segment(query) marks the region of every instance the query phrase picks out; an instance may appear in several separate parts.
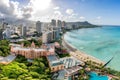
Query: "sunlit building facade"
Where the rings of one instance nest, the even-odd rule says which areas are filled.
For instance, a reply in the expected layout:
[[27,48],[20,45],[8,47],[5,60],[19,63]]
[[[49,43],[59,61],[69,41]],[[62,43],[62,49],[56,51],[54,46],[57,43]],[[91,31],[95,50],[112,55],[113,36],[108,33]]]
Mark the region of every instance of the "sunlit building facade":
[[45,46],[41,48],[36,48],[35,44],[33,43],[32,42],[31,47],[25,47],[22,45],[14,45],[16,44],[12,45],[11,46],[11,53],[13,53],[15,55],[20,55],[25,56],[25,58],[31,59],[38,58],[44,56],[53,55],[54,53],[54,47],[52,46],[48,48],[49,47]]

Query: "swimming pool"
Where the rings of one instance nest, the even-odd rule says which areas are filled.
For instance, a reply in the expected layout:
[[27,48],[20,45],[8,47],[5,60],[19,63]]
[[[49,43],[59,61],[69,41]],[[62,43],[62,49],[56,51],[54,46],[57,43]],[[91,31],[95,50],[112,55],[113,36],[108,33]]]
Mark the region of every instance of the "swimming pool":
[[108,80],[108,77],[106,76],[100,76],[95,72],[90,72],[90,80]]

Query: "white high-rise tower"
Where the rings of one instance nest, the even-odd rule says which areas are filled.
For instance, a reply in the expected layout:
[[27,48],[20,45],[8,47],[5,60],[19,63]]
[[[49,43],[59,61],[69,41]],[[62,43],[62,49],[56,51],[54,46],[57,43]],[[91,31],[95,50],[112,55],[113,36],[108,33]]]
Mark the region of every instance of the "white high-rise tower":
[[39,34],[40,33],[42,32],[41,27],[41,23],[42,22],[38,21],[36,23],[36,30]]

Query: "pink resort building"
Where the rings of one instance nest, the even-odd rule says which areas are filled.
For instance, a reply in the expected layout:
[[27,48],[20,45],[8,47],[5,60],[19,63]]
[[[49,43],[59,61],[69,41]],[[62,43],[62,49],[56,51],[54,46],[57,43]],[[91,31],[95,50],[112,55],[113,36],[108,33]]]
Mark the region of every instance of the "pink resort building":
[[36,47],[33,41],[30,47],[24,47],[22,43],[21,45],[15,44],[11,44],[11,53],[15,55],[21,55],[26,57],[24,58],[32,59],[44,56],[53,55],[54,55],[55,51],[54,53],[54,45],[48,45],[50,46],[46,45],[42,45],[41,48]]

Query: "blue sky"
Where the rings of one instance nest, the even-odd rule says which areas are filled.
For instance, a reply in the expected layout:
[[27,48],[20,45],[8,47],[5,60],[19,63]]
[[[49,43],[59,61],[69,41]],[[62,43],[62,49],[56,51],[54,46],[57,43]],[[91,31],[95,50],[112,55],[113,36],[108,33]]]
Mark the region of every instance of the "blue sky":
[[[31,20],[50,21],[50,19],[55,18],[55,19],[59,19],[67,21],[88,21],[94,24],[105,24],[120,25],[120,0],[0,0],[3,1],[7,1],[11,2],[11,1],[20,3],[16,5],[19,7],[17,8],[18,10],[19,18],[23,18],[27,19],[27,18]],[[5,11],[0,10],[0,13],[3,14],[4,14]],[[13,4],[15,5],[17,4]],[[17,15],[16,13],[15,15]]]
[[93,23],[106,24],[113,24],[117,25],[118,24],[119,26],[120,22],[120,0],[54,0],[56,5],[58,5],[64,9],[66,8],[70,8],[74,10],[75,12],[79,14],[79,16],[84,16],[86,19],[87,20]]

